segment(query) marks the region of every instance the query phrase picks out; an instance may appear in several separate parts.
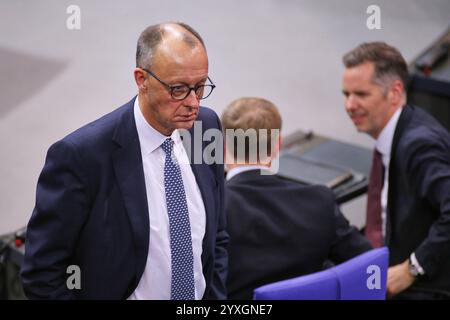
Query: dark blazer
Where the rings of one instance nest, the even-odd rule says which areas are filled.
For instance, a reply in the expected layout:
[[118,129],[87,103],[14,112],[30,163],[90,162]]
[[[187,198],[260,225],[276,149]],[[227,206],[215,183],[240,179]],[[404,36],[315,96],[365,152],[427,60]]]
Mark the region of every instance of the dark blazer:
[[[36,205],[28,225],[25,256],[22,272],[22,277],[25,293],[31,298],[72,299],[126,299],[136,288],[146,265],[149,243],[149,216],[140,146],[133,111],[134,97],[130,102],[99,119],[79,129],[50,147],[37,187]],[[225,216],[223,212],[223,165],[201,163],[192,166],[206,208],[206,228],[203,243],[202,261],[206,284],[204,299],[225,298],[225,284],[227,257],[225,248],[228,238],[225,229]],[[68,290],[66,284],[67,275],[66,268],[70,265],[78,265],[81,270],[81,290]],[[218,117],[212,110],[201,107],[197,120],[202,122],[203,131],[209,128],[220,128]]]
[[387,219],[386,243],[390,249],[390,264],[395,265],[405,261],[414,251],[418,261],[427,274],[414,283],[413,287],[426,290],[445,291],[450,294],[450,134],[430,115],[417,107],[405,106],[402,111],[394,134],[389,171],[389,181]]
[[320,186],[305,186],[282,179],[274,175],[261,175],[258,169],[238,174],[225,183],[225,210],[227,217],[230,240],[228,249],[229,255],[229,268],[227,286],[230,299],[252,299],[254,289],[265,284],[315,272],[321,270],[327,258],[339,263],[371,249],[370,244],[356,229],[350,226],[334,201],[334,195],[328,188]]

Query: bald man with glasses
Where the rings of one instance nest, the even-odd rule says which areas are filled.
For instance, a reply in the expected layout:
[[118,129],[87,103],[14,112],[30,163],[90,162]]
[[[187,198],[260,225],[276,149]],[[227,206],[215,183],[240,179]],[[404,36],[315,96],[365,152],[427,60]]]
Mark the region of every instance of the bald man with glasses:
[[[208,75],[208,58],[203,40],[195,30],[183,23],[166,23],[147,27],[138,39],[134,76],[139,93],[129,102],[107,115],[77,130],[51,146],[38,182],[35,208],[27,228],[27,243],[22,275],[24,290],[29,298],[48,299],[166,299],[181,300],[226,298],[225,283],[227,260],[226,245],[228,241],[223,210],[223,197],[224,183],[223,162],[205,163],[191,163],[179,130],[188,130],[193,135],[194,121],[201,122],[203,132],[209,129],[220,129],[220,121],[213,110],[200,106],[200,100],[207,98],[215,87]],[[70,266],[78,266],[81,285],[75,288],[68,286]]]

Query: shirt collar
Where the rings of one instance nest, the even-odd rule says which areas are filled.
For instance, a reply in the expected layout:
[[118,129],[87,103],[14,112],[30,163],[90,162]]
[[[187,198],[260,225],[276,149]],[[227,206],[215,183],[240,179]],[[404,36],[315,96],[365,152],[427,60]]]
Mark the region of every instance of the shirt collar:
[[[138,97],[136,97],[134,104],[134,115],[139,138],[142,151],[142,153],[146,155],[156,150],[169,137],[164,135],[151,126],[146,120],[143,115],[139,105]],[[174,130],[170,137],[174,142],[175,145],[182,143],[179,132],[178,130]]]
[[389,157],[391,152],[391,148],[396,126],[400,115],[403,108],[399,108],[393,115],[388,122],[381,132],[376,142],[375,146],[378,151],[384,156]]
[[268,166],[258,165],[251,166],[244,166],[236,167],[228,171],[226,178],[227,181],[239,174],[247,171],[256,170],[269,170]]

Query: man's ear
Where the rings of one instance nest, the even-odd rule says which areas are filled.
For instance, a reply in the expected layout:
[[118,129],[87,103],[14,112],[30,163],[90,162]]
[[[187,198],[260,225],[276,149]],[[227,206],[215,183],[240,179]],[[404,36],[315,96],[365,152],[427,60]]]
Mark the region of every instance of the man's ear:
[[134,71],[134,77],[139,91],[146,90],[146,75],[145,75],[143,70],[139,68],[135,68]]
[[274,146],[274,150],[272,152],[272,158],[276,157],[279,153],[281,149],[282,145],[282,139],[281,132],[279,132],[278,139]]
[[223,146],[224,154],[224,164],[225,170],[226,172],[230,170],[235,167],[236,167],[236,161],[233,154],[230,154],[229,150],[227,147],[226,139],[224,136],[224,148]]
[[405,89],[402,82],[401,81],[397,79],[398,80],[394,80],[394,81],[390,88],[389,92],[389,96],[390,100],[393,105],[397,105],[400,104],[403,99],[405,91]]
[[228,150],[227,146],[226,145],[225,135],[224,134],[223,141],[223,147],[224,161],[226,161],[226,157]]
[[230,160],[230,155],[228,153],[229,150],[228,150],[225,136],[224,135],[223,142],[223,146],[224,162],[225,166]]

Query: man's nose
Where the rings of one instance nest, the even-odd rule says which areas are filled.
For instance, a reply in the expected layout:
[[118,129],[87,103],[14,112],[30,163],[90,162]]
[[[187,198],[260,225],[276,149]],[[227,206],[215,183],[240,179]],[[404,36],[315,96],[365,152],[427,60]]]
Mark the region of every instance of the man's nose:
[[200,100],[197,96],[195,91],[193,90],[191,90],[189,94],[185,99],[185,101],[184,101],[187,106],[194,108],[198,108],[199,106]]
[[350,95],[345,98],[345,108],[347,112],[350,112],[355,110],[357,105],[355,100],[353,96],[351,95]]

